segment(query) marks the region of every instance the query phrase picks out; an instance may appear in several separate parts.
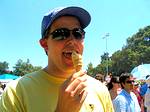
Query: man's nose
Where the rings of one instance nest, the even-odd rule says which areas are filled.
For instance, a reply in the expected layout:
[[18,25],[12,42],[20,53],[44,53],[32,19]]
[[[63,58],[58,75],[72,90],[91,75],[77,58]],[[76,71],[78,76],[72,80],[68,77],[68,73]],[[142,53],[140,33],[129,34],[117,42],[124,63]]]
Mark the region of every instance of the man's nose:
[[72,32],[71,30],[70,33],[70,37],[71,39],[75,39],[75,37]]

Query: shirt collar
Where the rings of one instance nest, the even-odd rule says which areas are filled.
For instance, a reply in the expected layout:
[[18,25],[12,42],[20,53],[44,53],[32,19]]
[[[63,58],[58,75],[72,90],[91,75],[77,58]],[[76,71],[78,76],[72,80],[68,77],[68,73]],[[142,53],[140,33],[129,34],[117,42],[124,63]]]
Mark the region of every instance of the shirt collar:
[[127,97],[130,97],[131,99],[131,96],[126,90],[122,89],[123,94]]

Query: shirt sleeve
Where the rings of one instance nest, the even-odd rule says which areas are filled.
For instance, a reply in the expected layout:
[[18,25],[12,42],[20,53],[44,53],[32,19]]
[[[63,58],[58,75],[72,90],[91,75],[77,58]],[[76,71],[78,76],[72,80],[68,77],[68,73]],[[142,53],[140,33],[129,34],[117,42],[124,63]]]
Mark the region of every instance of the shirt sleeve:
[[109,92],[107,92],[107,100],[108,102],[106,104],[106,109],[109,109],[109,112],[114,112],[114,110],[111,98]]
[[137,97],[134,93],[132,93],[133,95],[134,100],[135,104],[135,111],[137,112],[141,112],[141,110]]
[[145,95],[144,105],[149,108],[150,106],[150,90],[149,87]]
[[101,93],[97,95],[99,95],[99,97],[103,103],[104,111],[105,112],[114,112],[114,110],[111,98],[108,90],[106,86],[104,85],[100,88],[100,92],[98,93]]
[[11,84],[8,84],[4,91],[0,100],[0,112],[25,112],[23,108],[23,104],[21,102],[19,95],[18,96],[17,91],[16,88],[18,87]]
[[124,100],[121,96],[119,97],[117,97],[114,101],[113,103],[114,107],[114,111],[117,112],[128,112],[126,111],[127,109],[126,102]]

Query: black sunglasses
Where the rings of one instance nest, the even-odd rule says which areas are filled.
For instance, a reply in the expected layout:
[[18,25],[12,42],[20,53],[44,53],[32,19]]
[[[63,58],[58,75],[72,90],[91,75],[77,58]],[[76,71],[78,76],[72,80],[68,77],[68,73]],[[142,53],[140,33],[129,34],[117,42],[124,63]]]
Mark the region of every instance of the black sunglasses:
[[81,28],[75,28],[71,30],[70,30],[67,28],[62,28],[54,30],[52,33],[49,34],[52,35],[52,39],[55,40],[63,40],[69,37],[70,37],[70,33],[72,33],[72,34],[75,38],[76,39],[80,40],[84,39],[85,35],[85,31]]
[[130,80],[126,81],[126,83],[130,84],[134,83],[134,80]]

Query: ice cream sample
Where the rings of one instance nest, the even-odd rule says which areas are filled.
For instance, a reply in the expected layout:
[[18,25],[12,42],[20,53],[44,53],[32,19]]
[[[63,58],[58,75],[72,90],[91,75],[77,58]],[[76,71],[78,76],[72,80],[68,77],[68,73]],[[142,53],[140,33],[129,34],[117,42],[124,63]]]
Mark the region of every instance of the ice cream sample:
[[73,51],[72,54],[72,59],[74,67],[75,68],[77,72],[81,70],[83,65],[82,57],[83,56],[79,54],[75,51]]

